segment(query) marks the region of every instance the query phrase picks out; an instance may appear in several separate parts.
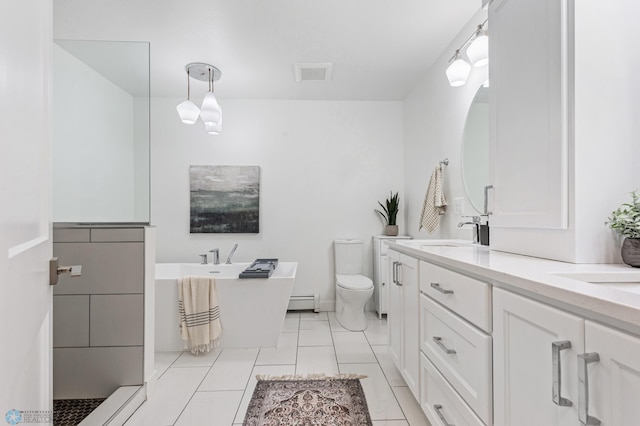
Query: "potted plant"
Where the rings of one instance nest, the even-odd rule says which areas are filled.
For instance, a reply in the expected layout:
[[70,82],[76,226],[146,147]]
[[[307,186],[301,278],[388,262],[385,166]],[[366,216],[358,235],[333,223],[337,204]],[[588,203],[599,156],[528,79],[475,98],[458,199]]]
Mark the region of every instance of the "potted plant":
[[640,267],[640,196],[637,189],[631,193],[632,199],[631,203],[625,203],[613,212],[606,223],[612,229],[625,238],[622,246],[621,253],[623,261],[627,264],[634,267]]
[[398,227],[396,221],[399,208],[399,197],[397,191],[394,195],[391,190],[390,196],[385,202],[385,206],[380,202],[377,203],[382,207],[383,211],[376,209],[374,210],[386,221],[385,235],[390,236],[398,236]]

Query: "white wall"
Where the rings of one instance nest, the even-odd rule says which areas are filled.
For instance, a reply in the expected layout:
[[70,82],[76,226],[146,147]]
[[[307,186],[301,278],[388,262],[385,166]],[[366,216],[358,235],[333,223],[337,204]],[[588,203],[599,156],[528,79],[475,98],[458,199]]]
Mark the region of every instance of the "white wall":
[[[240,244],[233,261],[248,262],[261,257],[276,257],[283,261],[297,261],[299,265],[294,295],[321,293],[322,309],[332,309],[335,298],[332,240],[339,238],[359,238],[364,240],[366,251],[364,273],[372,276],[371,235],[383,233],[383,224],[374,211],[378,201],[386,198],[391,190],[398,191],[403,199],[403,107],[401,102],[289,101],[281,100],[220,100],[224,113],[223,133],[219,136],[206,135],[200,121],[191,126],[181,124],[175,108],[182,98],[152,98],[152,137],[151,223],[157,227],[157,262],[199,262],[198,255],[219,247],[223,262],[234,243]],[[258,165],[261,170],[260,234],[189,234],[189,165]],[[400,217],[400,232],[406,229]]]
[[53,48],[53,161],[54,167],[53,174],[54,192],[53,217],[55,222],[104,222],[131,221],[133,217],[134,179],[133,132],[133,97],[54,43]]
[[[478,214],[469,203],[462,180],[461,157],[462,138],[468,109],[478,89],[487,77],[487,67],[473,69],[468,82],[462,87],[450,87],[445,72],[449,59],[456,50],[486,17],[486,11],[479,11],[469,22],[416,86],[412,90],[404,102],[405,162],[405,201],[403,213],[407,222],[407,232],[415,238],[456,238],[471,239],[471,230],[456,227],[462,216],[453,213],[454,199],[463,196],[465,215]],[[434,167],[444,158],[449,158],[449,166],[445,167],[443,175],[445,195],[449,204],[447,211],[441,218],[439,228],[430,235],[424,230],[418,231],[421,211],[428,183]]]

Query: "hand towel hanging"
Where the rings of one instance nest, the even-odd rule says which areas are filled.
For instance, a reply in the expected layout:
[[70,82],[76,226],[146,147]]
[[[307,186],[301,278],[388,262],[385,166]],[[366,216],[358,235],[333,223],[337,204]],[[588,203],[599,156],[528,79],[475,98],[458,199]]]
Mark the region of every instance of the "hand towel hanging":
[[442,166],[440,165],[435,167],[430,179],[424,200],[419,229],[420,231],[423,227],[430,233],[432,232],[438,227],[440,215],[444,214],[446,209],[447,204],[446,199],[442,190],[443,183],[442,180]]
[[179,279],[179,307],[181,336],[186,345],[190,345],[192,354],[197,354],[201,352],[210,351],[217,343],[222,331],[216,285],[213,278],[207,277],[187,276]]

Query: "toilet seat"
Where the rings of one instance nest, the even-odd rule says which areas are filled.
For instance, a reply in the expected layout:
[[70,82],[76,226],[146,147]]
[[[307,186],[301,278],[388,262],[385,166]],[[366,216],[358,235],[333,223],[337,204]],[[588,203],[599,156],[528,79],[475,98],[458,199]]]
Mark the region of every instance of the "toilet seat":
[[336,279],[337,285],[342,288],[349,290],[368,290],[373,288],[373,283],[371,279],[362,275],[347,275],[337,274]]

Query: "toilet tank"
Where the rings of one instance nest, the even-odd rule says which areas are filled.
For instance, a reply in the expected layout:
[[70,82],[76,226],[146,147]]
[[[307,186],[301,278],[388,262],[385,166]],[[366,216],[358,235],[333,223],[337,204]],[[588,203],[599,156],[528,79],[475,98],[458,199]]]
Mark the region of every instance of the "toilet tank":
[[362,274],[363,244],[362,240],[334,240],[334,255],[336,274]]

